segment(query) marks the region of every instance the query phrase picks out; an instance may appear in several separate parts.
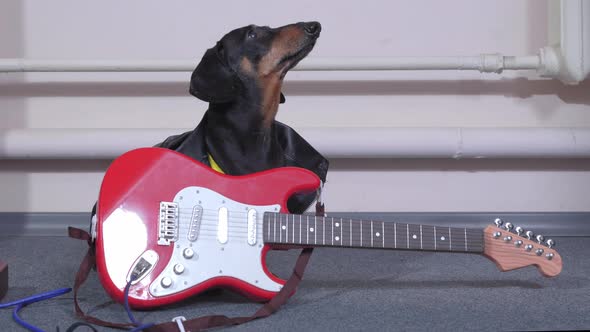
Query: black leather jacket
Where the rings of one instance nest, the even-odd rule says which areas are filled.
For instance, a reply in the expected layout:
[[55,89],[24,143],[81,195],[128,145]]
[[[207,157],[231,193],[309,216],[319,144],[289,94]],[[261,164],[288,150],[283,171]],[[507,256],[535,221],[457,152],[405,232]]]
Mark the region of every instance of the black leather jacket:
[[[285,124],[275,121],[279,142],[282,148],[286,162],[286,166],[292,166],[305,168],[315,173],[320,178],[322,182],[326,182],[326,178],[329,165],[329,161],[317,151],[302,137],[294,130]],[[181,134],[168,137],[166,140],[155,146],[173,150],[188,156],[206,165],[210,166],[208,158],[208,153],[206,143],[206,127],[207,115],[203,119],[195,129]],[[288,201],[287,207],[291,213],[303,213],[317,197],[315,193],[308,194],[298,194],[291,197]],[[216,160],[220,165],[224,162]]]

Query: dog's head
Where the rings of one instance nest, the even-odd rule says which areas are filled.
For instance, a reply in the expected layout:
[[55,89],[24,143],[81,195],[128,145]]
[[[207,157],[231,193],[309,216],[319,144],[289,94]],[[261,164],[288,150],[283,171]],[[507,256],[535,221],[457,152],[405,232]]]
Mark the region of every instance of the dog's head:
[[308,54],[312,50],[321,31],[321,25],[317,22],[303,22],[276,28],[262,27],[251,25],[234,30],[225,35],[215,46],[207,50],[201,61],[192,74],[190,85],[190,93],[203,101],[214,103],[225,103],[234,101],[241,94],[245,93],[251,95],[257,92],[249,91],[253,86],[260,88],[257,97],[261,99],[261,106],[265,103],[284,102],[284,97],[280,91],[282,81],[286,73]]

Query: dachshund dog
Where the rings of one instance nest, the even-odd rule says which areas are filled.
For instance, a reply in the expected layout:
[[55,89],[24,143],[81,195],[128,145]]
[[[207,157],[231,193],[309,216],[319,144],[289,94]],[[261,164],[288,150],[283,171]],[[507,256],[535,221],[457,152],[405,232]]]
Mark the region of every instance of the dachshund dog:
[[[189,92],[194,96],[210,104],[201,122],[195,130],[179,135],[170,137],[157,146],[172,149],[232,175],[242,175],[285,166],[295,166],[309,169],[325,181],[329,162],[291,128],[275,120],[279,105],[286,100],[281,91],[285,75],[312,51],[320,34],[321,26],[318,22],[303,22],[274,28],[251,25],[228,32],[214,47],[207,50],[191,76]],[[306,195],[295,195],[288,203],[289,210],[294,213],[302,213],[315,197],[315,193]]]

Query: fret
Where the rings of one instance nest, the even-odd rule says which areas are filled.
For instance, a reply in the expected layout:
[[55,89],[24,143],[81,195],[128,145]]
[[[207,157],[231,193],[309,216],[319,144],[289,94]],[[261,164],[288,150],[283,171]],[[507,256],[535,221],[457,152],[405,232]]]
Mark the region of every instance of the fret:
[[340,232],[340,236],[338,241],[339,241],[341,247],[343,244],[343,229],[344,225],[342,224],[342,220],[341,218],[338,228],[339,226]]
[[427,225],[422,225],[422,231],[423,245],[422,249],[425,250],[435,250],[433,239],[434,239],[434,231],[433,226]]
[[314,244],[317,244],[317,216],[314,216],[314,229],[312,230],[314,234]]
[[302,215],[299,215],[299,244],[302,244]]
[[465,249],[466,253],[468,251],[467,244],[467,229],[464,229],[464,233],[465,237],[464,236],[465,244]]
[[322,244],[325,245],[326,245],[326,218],[324,218],[324,222],[322,224],[322,235],[323,239]]
[[435,241],[436,249],[436,250],[443,251],[450,251],[451,245],[450,237],[449,233],[450,229],[449,227],[449,231],[445,230],[438,231],[435,227],[436,239],[436,243]]
[[332,233],[331,240],[331,244],[334,245],[334,220],[335,219],[331,218],[331,235]]
[[375,246],[374,245],[373,243],[374,239],[373,224],[373,221],[370,221],[371,237],[371,247]]
[[276,212],[274,216],[273,228],[273,232],[275,243],[277,240],[277,215]]
[[350,223],[350,221],[348,225],[344,222],[343,218],[340,218],[341,228],[341,246],[343,246],[347,247],[351,246],[350,239],[351,241]]
[[295,243],[295,215],[291,215],[293,216],[292,225],[292,243]]
[[350,234],[350,241],[349,245],[352,246],[353,240],[352,222],[352,220],[349,220]]
[[434,250],[438,249],[437,248],[437,240],[436,231],[436,227],[435,225],[433,230],[434,234]]
[[264,222],[265,220],[264,216],[262,219],[262,237],[264,237],[264,234],[268,234],[267,235],[265,240],[270,238],[270,233],[268,233],[268,229],[270,229],[267,222]]
[[423,228],[421,224],[420,226],[420,249],[424,249],[423,246]]
[[382,240],[383,248],[388,248],[392,249],[395,248],[395,240],[393,236],[394,235],[394,231],[395,223],[391,222],[382,222]]
[[320,242],[319,244],[321,245],[325,245],[325,230],[326,218],[322,217],[318,218],[320,219],[317,219],[318,226],[316,230],[317,234],[316,236],[317,236]]
[[469,252],[482,252],[483,250],[483,235],[481,230],[475,229],[466,229],[466,238],[467,236],[468,247],[467,247]]
[[288,223],[288,215],[285,215],[285,242],[289,243],[288,238],[288,228],[289,230]]
[[306,216],[305,218],[307,221],[307,227],[305,229],[305,234],[307,234],[307,244],[309,244],[309,216]]
[[448,230],[449,236],[448,241],[449,239],[449,251],[452,251],[452,242],[451,229],[449,226]]
[[408,242],[408,249],[419,250],[417,249],[422,249],[421,232],[421,225],[414,225],[410,224],[407,226]]
[[270,232],[271,228],[269,223],[264,223],[264,227],[267,227],[267,238],[270,239]]
[[384,222],[380,222],[382,223],[382,247],[385,248],[385,224]]
[[343,246],[343,241],[344,243],[343,236],[343,228],[342,219],[336,219],[335,222],[335,228],[336,236],[338,236],[338,241],[337,239],[336,243],[338,246]]
[[282,243],[282,232],[283,234],[282,229],[283,231],[282,224],[282,215],[279,215],[279,243]]
[[459,228],[451,228],[451,239],[453,243],[452,251],[465,251],[465,245],[466,247],[465,238],[465,229]]
[[373,238],[372,225],[372,221],[363,221],[363,229],[362,233],[363,239],[363,247],[365,247],[369,248],[373,247]]
[[351,236],[352,240],[351,242],[351,246],[356,247],[362,247],[362,241],[361,224],[359,220],[350,220],[351,224],[350,226],[352,231],[351,232]]
[[359,233],[361,237],[361,240],[360,247],[364,246],[363,245],[363,222],[364,221],[360,220],[359,221],[360,232]]

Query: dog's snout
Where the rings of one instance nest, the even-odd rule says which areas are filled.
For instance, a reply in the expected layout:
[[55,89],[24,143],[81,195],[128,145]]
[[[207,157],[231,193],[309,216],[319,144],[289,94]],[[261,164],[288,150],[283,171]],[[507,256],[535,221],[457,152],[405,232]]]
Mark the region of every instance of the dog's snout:
[[315,36],[319,35],[319,34],[321,30],[321,24],[318,22],[307,22],[305,23],[304,24],[304,29],[306,33],[310,35]]

